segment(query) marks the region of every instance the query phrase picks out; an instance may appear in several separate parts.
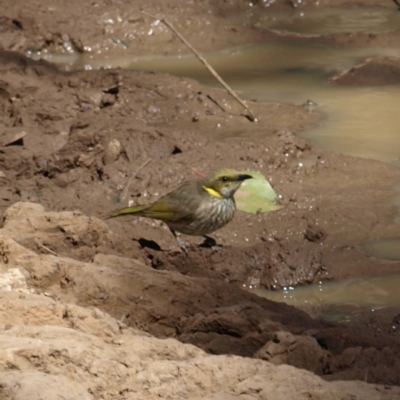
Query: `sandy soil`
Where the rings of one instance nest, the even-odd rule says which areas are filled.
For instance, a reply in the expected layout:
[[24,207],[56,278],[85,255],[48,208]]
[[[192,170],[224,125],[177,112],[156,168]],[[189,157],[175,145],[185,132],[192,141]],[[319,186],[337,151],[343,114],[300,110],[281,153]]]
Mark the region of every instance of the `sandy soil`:
[[[153,36],[148,34],[149,22],[134,5],[115,2],[61,2],[28,0],[23,10],[16,4],[2,0],[0,70],[0,209],[4,219],[0,230],[1,306],[0,399],[51,399],[210,398],[214,399],[253,398],[396,399],[400,394],[400,309],[386,309],[364,314],[347,324],[328,324],[290,306],[272,302],[242,290],[243,284],[269,288],[331,280],[374,276],[400,271],[400,263],[378,260],[363,251],[363,243],[370,238],[388,238],[400,235],[394,216],[399,210],[387,200],[396,195],[392,184],[400,180],[400,169],[375,161],[358,159],[315,149],[295,134],[324,117],[317,112],[291,104],[248,102],[259,122],[253,124],[243,116],[243,111],[224,91],[205,87],[192,80],[167,75],[118,70],[64,72],[44,61],[33,61],[24,56],[39,52],[100,52],[111,56],[134,49],[135,54],[176,54],[186,51],[171,33],[155,24]],[[132,200],[137,203],[149,203],[193,176],[191,166],[205,173],[227,166],[260,171],[268,178],[279,195],[284,209],[259,216],[238,212],[231,224],[212,235],[222,247],[220,253],[198,245],[202,238],[186,238],[190,244],[188,255],[182,252],[165,226],[157,222],[130,217],[104,222],[99,216]],[[230,14],[249,11],[248,2],[176,1],[146,3],[147,12],[164,15],[203,51],[261,40],[283,40],[274,32],[264,32],[226,18]],[[399,60],[372,60],[333,78],[342,84],[398,83]],[[398,40],[399,32],[377,34],[372,45],[369,37],[357,34],[357,46],[378,45]],[[267,6],[290,10],[296,2],[255,2],[252,10]],[[355,45],[354,36],[350,44],[337,34],[335,45]],[[233,128],[247,133],[235,138],[225,134]],[[124,187],[139,169],[124,199]],[[321,6],[338,6],[342,1],[325,1]],[[311,39],[331,42],[332,36]],[[378,5],[382,2],[364,1],[359,4]]]

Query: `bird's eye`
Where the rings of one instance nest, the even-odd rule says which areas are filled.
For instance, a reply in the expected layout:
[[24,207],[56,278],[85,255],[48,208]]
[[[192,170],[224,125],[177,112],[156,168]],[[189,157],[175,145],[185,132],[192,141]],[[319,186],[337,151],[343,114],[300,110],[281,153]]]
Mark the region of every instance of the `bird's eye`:
[[224,176],[221,178],[223,182],[227,182],[228,181],[228,177],[226,176]]

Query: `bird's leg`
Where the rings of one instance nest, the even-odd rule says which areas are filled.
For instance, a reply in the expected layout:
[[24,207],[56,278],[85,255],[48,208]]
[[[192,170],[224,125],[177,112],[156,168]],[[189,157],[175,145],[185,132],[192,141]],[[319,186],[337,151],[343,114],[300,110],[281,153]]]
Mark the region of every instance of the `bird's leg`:
[[205,240],[204,240],[203,244],[208,246],[211,247],[216,246],[217,244],[214,238],[210,237],[211,236],[204,235]]
[[182,240],[176,233],[173,229],[169,228],[171,232],[174,236],[177,242],[179,247],[187,254],[188,253],[187,244],[187,243]]

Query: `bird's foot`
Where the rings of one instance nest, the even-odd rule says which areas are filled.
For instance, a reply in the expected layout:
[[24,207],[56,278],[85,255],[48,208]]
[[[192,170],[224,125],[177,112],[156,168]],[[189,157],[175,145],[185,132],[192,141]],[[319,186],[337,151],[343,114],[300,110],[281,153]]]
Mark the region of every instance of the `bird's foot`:
[[221,253],[222,251],[222,246],[220,245],[216,245],[218,244],[211,246],[211,250],[212,248],[213,252],[216,252]]
[[179,246],[187,255],[188,253],[188,244],[180,238],[181,237],[176,236],[176,239]]
[[186,255],[188,254],[188,244],[179,237],[174,230],[169,227],[171,232],[175,238],[177,242],[179,247],[183,250]]

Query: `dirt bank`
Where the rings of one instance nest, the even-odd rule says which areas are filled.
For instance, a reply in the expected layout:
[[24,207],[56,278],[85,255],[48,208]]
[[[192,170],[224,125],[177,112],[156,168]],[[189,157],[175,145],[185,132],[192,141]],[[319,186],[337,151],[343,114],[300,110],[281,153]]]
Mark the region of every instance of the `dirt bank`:
[[[295,134],[319,122],[324,115],[293,104],[248,102],[259,122],[251,123],[226,93],[191,80],[167,75],[118,70],[64,72],[49,63],[29,60],[23,54],[56,52],[108,51],[110,56],[135,45],[136,54],[158,53],[174,54],[186,51],[171,33],[154,24],[157,34],[148,34],[149,22],[133,6],[111,2],[59,4],[29,0],[23,10],[8,2],[3,5],[0,62],[0,210],[3,215],[0,244],[2,313],[1,395],[6,398],[41,392],[49,381],[54,389],[46,398],[56,398],[58,387],[71,398],[202,398],[266,398],[275,392],[277,399],[325,398],[395,399],[400,389],[357,382],[327,383],[309,372],[280,364],[306,369],[328,380],[358,380],[376,384],[399,385],[399,309],[380,310],[372,315],[367,311],[348,324],[327,324],[284,304],[271,302],[242,290],[243,284],[271,288],[356,277],[374,276],[400,271],[400,263],[374,259],[362,249],[367,239],[399,236],[395,206],[387,200],[396,195],[392,183],[400,181],[400,171],[392,165],[320,151]],[[223,250],[197,246],[201,238],[190,238],[188,255],[179,250],[172,235],[161,223],[130,217],[104,222],[98,217],[131,201],[149,203],[188,179],[196,179],[190,167],[206,173],[222,167],[258,170],[270,180],[284,209],[266,214],[252,215],[238,211],[233,222],[213,235]],[[264,39],[271,34],[246,25],[236,26],[226,15],[248,10],[248,3],[183,2],[146,3],[147,12],[164,14],[192,41],[200,34],[199,49],[210,50]],[[290,9],[288,2],[270,2],[272,8]],[[234,138],[228,135],[232,130],[247,132]],[[126,196],[123,189],[137,171]],[[268,2],[259,2],[254,7],[266,7]],[[275,382],[284,382],[287,392]],[[327,7],[341,2],[326,2]]]

